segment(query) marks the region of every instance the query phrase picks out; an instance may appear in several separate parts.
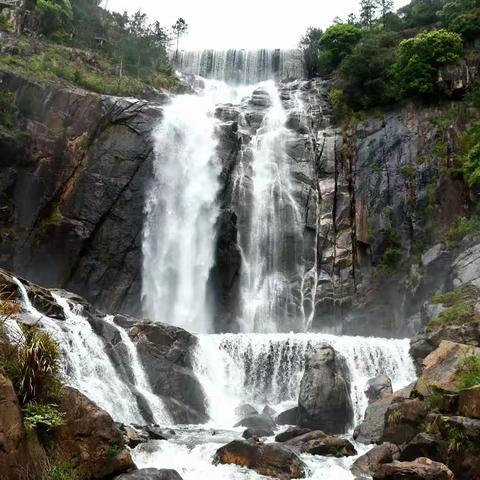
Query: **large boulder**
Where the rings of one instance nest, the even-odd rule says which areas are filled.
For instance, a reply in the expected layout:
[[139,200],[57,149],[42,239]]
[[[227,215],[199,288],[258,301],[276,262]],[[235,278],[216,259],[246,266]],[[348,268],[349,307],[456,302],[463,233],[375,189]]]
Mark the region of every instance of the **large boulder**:
[[275,420],[278,426],[279,425],[297,425],[299,411],[298,407],[294,407],[292,408],[280,413],[276,418]]
[[290,427],[286,430],[276,435],[275,440],[275,441],[280,442],[284,442],[296,437],[298,437],[311,431],[311,429],[292,426],[293,427]]
[[274,435],[274,431],[273,430],[253,429],[248,428],[242,433],[242,437],[246,439],[254,438],[257,439],[263,437],[273,436]]
[[314,455],[341,457],[356,455],[357,452],[351,442],[344,438],[332,435],[328,435],[322,431],[316,430],[304,434],[290,439],[283,443],[299,453],[308,453]]
[[123,436],[108,413],[97,406],[79,391],[70,387],[63,387],[59,403],[59,407],[65,412],[65,424],[55,430],[54,439],[47,447],[49,456],[59,462],[70,465],[78,475],[85,479],[101,479],[127,472],[136,468],[128,451],[125,447]]
[[392,462],[399,459],[400,451],[399,447],[397,445],[390,443],[384,443],[374,447],[365,454],[359,457],[353,464],[350,471],[356,476],[361,477],[371,477],[380,464]]
[[395,461],[391,463],[379,465],[373,476],[373,480],[453,480],[454,476],[452,472],[444,463],[435,462],[425,457],[421,457],[411,462],[405,462]]
[[270,431],[275,429],[276,425],[272,418],[267,415],[263,414],[252,415],[244,418],[235,425],[235,427],[243,426],[249,429],[255,430],[259,430]]
[[423,371],[415,386],[415,391],[423,397],[427,397],[439,391],[449,393],[456,393],[461,387],[461,377],[458,373],[464,359],[468,355],[475,355],[480,356],[480,348],[449,341],[442,341],[437,349],[427,356],[423,361]]
[[468,389],[462,390],[459,394],[458,413],[463,416],[476,418],[480,418],[480,385],[478,385]]
[[380,375],[373,378],[368,381],[367,386],[365,393],[369,401],[369,403],[378,400],[387,396],[393,393],[391,379],[386,375]]
[[168,469],[144,468],[146,469],[140,469],[130,473],[120,475],[115,478],[115,480],[183,480],[176,470]]
[[259,412],[252,405],[248,404],[242,404],[235,408],[235,414],[237,418],[242,419],[253,415],[257,415]]
[[251,469],[262,475],[279,478],[283,480],[288,480],[294,478],[300,478],[304,476],[306,471],[306,466],[292,450],[282,445],[274,444],[263,444],[251,443],[241,440],[235,440],[217,450],[214,459],[214,464],[234,464]]
[[0,368],[0,466],[1,478],[5,480],[24,480],[26,472],[40,472],[42,466],[46,459],[45,453],[33,431],[27,431],[24,426],[20,406],[11,381],[5,376],[3,370]]
[[353,410],[350,397],[350,388],[348,372],[344,361],[332,347],[326,344],[321,346],[316,350],[306,354],[305,372],[301,381],[298,408],[298,426],[320,429],[329,433],[345,433],[351,425],[353,420]]

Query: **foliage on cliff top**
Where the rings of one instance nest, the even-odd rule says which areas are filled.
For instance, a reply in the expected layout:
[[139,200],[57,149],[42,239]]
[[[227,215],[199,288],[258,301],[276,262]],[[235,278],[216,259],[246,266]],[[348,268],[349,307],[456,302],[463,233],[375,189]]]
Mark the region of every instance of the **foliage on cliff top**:
[[432,331],[447,325],[459,325],[478,320],[478,316],[475,312],[475,304],[480,298],[480,291],[475,285],[467,284],[446,293],[434,296],[430,301],[432,303],[442,305],[446,308],[439,313],[437,317],[430,321],[427,326],[427,330]]

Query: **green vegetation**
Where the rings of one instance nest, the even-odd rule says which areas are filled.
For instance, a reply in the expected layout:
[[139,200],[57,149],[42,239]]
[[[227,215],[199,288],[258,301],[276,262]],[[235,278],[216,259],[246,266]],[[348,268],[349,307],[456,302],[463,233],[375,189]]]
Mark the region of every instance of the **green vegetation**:
[[31,402],[23,406],[22,410],[24,417],[24,424],[35,429],[39,432],[47,432],[60,426],[64,425],[64,414],[59,409],[58,405],[54,404],[46,404]]
[[380,267],[384,272],[391,273],[397,269],[402,258],[402,254],[400,242],[398,238],[397,232],[393,223],[393,212],[390,207],[386,207],[382,213],[385,225],[381,232],[383,236],[385,244],[385,249],[383,254],[380,259]]
[[458,217],[454,222],[446,234],[445,239],[448,244],[453,244],[458,242],[466,238],[472,238],[480,235],[480,219],[476,217]]
[[463,136],[460,142],[460,147],[456,158],[465,180],[468,186],[473,187],[478,187],[480,184],[480,122],[476,122],[471,127]]
[[480,357],[472,351],[467,353],[460,364],[457,373],[459,380],[459,388],[464,389],[470,388],[480,384]]
[[79,476],[75,471],[71,465],[65,463],[55,462],[50,461],[46,469],[46,480],[82,480]]
[[467,450],[473,447],[472,443],[461,429],[457,427],[449,426],[446,431],[446,435],[448,442],[448,450],[458,452]]
[[444,294],[433,296],[430,302],[434,304],[440,304],[446,307],[436,318],[429,322],[427,326],[427,330],[432,331],[447,325],[461,325],[476,320],[476,316],[474,308],[475,304],[480,296],[480,292],[478,288],[470,284],[458,288]]
[[[438,72],[440,68],[454,63],[468,53],[473,40],[480,35],[480,3],[476,0],[459,0],[451,2],[444,0],[414,0],[394,14],[392,2],[388,0],[360,0],[360,16],[350,14],[346,21],[339,19],[323,33],[311,27],[301,42],[302,50],[309,53],[304,57],[307,74],[311,76],[319,75],[332,77],[335,92],[333,96],[335,111],[338,117],[351,117],[355,112],[389,105],[407,100],[420,98],[424,101],[438,101],[449,95],[438,82]],[[318,55],[314,58],[315,49]]]
[[119,445],[116,443],[110,443],[106,455],[107,453],[107,457],[112,458],[116,456],[120,450],[121,449]]

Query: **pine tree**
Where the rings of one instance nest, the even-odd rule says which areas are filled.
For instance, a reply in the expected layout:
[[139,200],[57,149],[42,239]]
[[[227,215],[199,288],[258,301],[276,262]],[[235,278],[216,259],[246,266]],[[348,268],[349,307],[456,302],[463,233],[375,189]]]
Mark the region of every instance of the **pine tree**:
[[[360,20],[361,24],[371,29],[373,25],[376,15],[376,8],[377,10],[376,0],[361,0],[360,5],[361,10],[360,13]],[[388,1],[390,0],[385,0]]]
[[376,4],[380,10],[382,20],[383,24],[387,15],[392,12],[392,11],[394,7],[394,1],[392,0],[376,0]]

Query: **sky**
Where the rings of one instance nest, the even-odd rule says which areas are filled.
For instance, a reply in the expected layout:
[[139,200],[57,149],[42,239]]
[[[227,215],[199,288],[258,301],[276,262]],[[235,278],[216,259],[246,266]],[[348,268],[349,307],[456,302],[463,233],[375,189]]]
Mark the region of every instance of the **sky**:
[[[250,49],[263,48],[295,48],[300,38],[309,26],[327,28],[337,16],[345,19],[350,12],[358,13],[360,0],[236,0],[104,0],[103,6],[111,10],[122,12],[126,9],[130,14],[139,9],[146,13],[152,21],[157,20],[164,26],[169,27],[180,17],[184,17],[189,26],[189,32],[180,42],[180,49],[190,50],[240,48]],[[395,0],[396,9],[406,4],[410,0]]]

